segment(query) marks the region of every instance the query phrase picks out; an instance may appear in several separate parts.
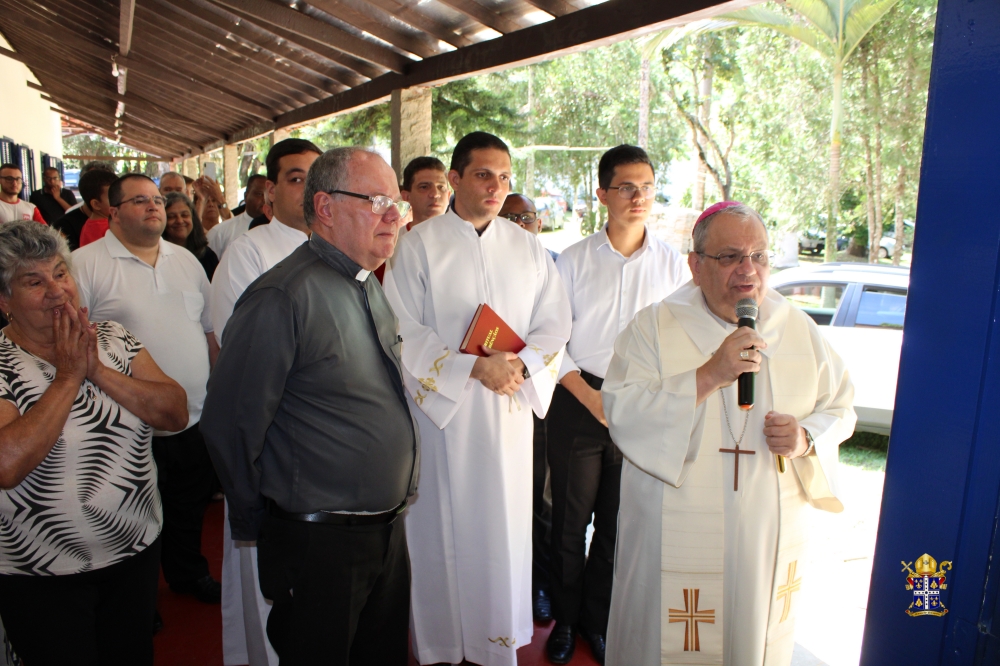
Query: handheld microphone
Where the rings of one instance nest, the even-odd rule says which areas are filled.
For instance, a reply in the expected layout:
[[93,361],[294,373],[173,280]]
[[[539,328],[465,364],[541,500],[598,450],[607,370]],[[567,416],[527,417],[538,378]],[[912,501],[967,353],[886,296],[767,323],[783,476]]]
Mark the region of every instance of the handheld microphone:
[[[745,372],[738,377],[738,404],[741,409],[746,410],[752,409],[754,405],[755,377],[754,372]],[[745,327],[756,328],[756,319],[758,315],[758,305],[753,299],[745,298],[736,303],[736,313],[739,327]]]

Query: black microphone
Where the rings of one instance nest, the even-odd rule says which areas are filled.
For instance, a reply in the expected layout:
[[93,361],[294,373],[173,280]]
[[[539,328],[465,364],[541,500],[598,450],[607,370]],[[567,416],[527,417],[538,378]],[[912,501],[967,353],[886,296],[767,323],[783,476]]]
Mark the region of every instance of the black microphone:
[[[745,372],[738,377],[738,404],[741,409],[746,410],[752,409],[754,405],[755,381],[755,372]],[[739,327],[748,327],[755,329],[756,319],[758,315],[758,304],[752,299],[746,298],[738,301],[736,305],[736,313]]]

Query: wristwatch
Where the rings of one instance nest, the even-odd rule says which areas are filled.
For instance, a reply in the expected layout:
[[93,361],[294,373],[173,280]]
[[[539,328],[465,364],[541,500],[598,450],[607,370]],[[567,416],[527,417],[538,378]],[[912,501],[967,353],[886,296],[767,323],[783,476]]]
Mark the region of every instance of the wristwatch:
[[522,371],[522,376],[524,380],[526,380],[530,378],[530,372],[526,364],[525,364]]
[[808,429],[804,428],[803,427],[809,447],[808,445],[807,451],[802,454],[802,457],[808,456],[814,452],[815,444],[814,438],[811,434]]

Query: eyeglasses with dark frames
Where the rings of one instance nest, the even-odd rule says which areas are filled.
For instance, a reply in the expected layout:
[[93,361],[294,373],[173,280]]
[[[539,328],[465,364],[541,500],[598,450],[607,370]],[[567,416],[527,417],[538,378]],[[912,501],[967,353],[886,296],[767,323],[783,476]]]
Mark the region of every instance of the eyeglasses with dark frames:
[[390,208],[395,207],[400,217],[405,217],[412,207],[408,201],[394,201],[391,197],[383,195],[372,196],[341,190],[332,190],[327,192],[327,194],[340,194],[370,201],[371,203],[372,212],[377,215],[384,215]]
[[503,214],[499,217],[502,217],[516,223],[524,225],[529,225],[537,221],[537,213],[533,212],[525,212],[520,214],[514,213]]
[[636,192],[641,191],[643,198],[652,198],[655,192],[655,188],[651,185],[646,185],[638,186],[634,184],[625,184],[618,186],[609,186],[607,190],[617,190],[618,194],[621,198],[630,200],[634,198]]
[[702,252],[695,252],[700,256],[713,259],[719,262],[719,266],[727,267],[742,263],[744,259],[749,257],[752,262],[760,266],[767,266],[769,263],[769,257],[767,252],[761,251],[757,251],[747,255],[743,255],[736,253],[728,253],[717,255],[713,255]]

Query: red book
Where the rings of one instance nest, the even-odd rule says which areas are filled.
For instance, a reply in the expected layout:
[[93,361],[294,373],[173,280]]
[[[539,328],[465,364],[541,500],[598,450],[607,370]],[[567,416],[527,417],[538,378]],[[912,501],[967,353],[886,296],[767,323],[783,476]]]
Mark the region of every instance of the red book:
[[459,348],[459,352],[485,357],[487,354],[481,350],[481,346],[507,352],[518,353],[527,345],[489,306],[484,303],[478,307]]

